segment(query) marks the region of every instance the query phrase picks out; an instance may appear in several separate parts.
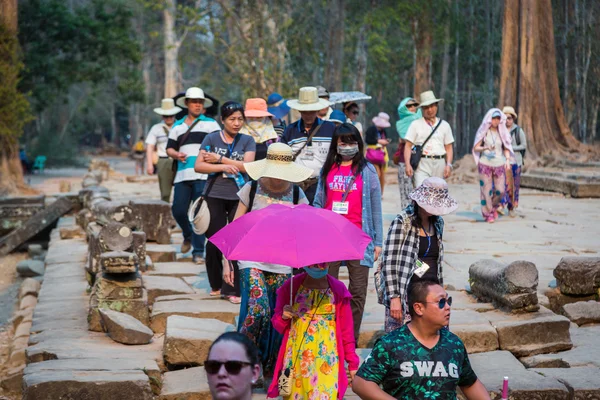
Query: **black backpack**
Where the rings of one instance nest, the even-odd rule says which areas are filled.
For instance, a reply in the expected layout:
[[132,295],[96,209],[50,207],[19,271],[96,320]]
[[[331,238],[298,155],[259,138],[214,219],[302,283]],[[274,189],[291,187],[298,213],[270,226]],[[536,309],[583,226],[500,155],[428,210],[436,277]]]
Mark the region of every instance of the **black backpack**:
[[[517,127],[511,131],[513,132],[517,132],[515,134],[515,140],[517,145],[520,146],[521,144],[520,133],[520,129],[521,129],[518,125],[514,125]],[[522,156],[523,160],[525,158],[526,150],[526,149],[522,150],[518,150],[518,151]]]
[[[253,180],[251,184],[251,189],[249,199],[249,203],[247,212],[251,212],[253,207],[254,199],[256,194],[258,183],[257,181]],[[299,199],[299,186],[294,184],[293,185],[293,204],[297,206]]]

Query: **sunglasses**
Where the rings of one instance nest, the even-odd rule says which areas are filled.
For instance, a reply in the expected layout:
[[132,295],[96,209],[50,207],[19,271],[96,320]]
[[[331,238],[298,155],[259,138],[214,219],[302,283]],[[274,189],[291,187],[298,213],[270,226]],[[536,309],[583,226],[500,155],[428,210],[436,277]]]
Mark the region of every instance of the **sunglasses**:
[[419,105],[415,103],[411,103],[413,104],[407,104],[406,107],[408,108],[412,107],[416,107]]
[[244,107],[239,103],[232,103],[224,107],[224,109],[231,110],[239,110],[243,111],[244,109]]
[[249,366],[254,365],[250,362],[238,361],[227,361],[223,362],[214,360],[205,360],[204,365],[205,369],[208,374],[213,375],[217,374],[220,370],[223,365],[228,374],[235,375],[239,374],[241,370],[244,366]]
[[451,308],[452,304],[452,297],[448,297],[447,299],[445,298],[440,299],[438,302],[424,302],[427,303],[438,304],[439,309],[444,309],[446,305],[446,302]]

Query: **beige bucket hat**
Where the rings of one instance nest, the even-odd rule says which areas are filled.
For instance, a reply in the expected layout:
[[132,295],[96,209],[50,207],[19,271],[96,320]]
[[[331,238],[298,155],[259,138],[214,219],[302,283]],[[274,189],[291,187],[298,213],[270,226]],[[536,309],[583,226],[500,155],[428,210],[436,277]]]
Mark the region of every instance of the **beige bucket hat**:
[[433,91],[426,91],[420,94],[420,105],[417,107],[419,108],[433,104],[443,101],[445,100],[443,99],[437,99]]
[[306,180],[312,175],[313,170],[297,164],[294,161],[293,152],[291,147],[282,143],[273,143],[268,147],[267,154],[265,159],[244,164],[247,173],[253,180],[257,180],[263,177],[274,178],[296,183]]
[[204,99],[204,107],[207,108],[213,104],[212,100],[205,97],[203,90],[197,87],[192,87],[187,89],[185,96],[178,99],[176,104],[180,107],[187,108],[185,104],[185,99]]
[[330,106],[330,102],[324,99],[319,98],[318,93],[318,89],[315,87],[302,87],[299,91],[299,98],[294,100],[288,100],[287,105],[291,108],[300,111],[318,111]]
[[515,119],[517,119],[517,115],[513,107],[509,106],[505,106],[502,110],[502,111],[504,114],[508,114],[512,115]]
[[183,110],[179,107],[175,106],[173,99],[169,98],[164,98],[161,102],[161,106],[160,108],[156,108],[155,107],[154,112],[162,116],[173,116]]

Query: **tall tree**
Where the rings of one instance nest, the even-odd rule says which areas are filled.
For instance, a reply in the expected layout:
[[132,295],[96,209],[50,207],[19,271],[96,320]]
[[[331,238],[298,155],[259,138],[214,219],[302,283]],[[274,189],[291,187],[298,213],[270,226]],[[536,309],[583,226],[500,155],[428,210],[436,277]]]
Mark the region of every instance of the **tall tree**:
[[535,156],[581,151],[583,147],[572,135],[565,118],[559,92],[551,0],[506,0],[504,10],[503,38],[501,68],[500,105],[513,105],[519,115],[519,124],[527,134],[529,151]]
[[18,21],[17,12],[17,0],[0,0],[0,79],[2,90],[2,96],[0,96],[0,195],[27,190],[23,180],[23,173],[19,157],[18,138],[22,135],[23,127],[31,118],[29,111],[29,104],[23,94],[18,90],[19,76],[23,66],[19,57],[19,46],[17,38]]

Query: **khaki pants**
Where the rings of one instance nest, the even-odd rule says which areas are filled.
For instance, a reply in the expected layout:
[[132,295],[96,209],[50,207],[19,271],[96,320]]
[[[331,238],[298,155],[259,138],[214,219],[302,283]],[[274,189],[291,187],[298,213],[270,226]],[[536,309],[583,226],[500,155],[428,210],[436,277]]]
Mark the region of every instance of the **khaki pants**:
[[435,177],[444,178],[444,171],[446,164],[446,159],[433,159],[422,157],[419,164],[417,169],[414,173],[414,187],[417,188],[422,184],[424,180],[430,177]]
[[[360,328],[362,322],[367,293],[370,268],[360,265],[360,260],[351,260],[346,262],[349,274],[349,285],[348,289],[352,296],[351,302],[352,316],[353,314],[354,334],[356,343],[358,343]],[[338,279],[341,262],[329,263],[329,274],[335,278]]]
[[156,166],[159,183],[159,187],[161,196],[161,200],[170,203],[171,192],[173,184],[174,174],[172,170],[172,166],[173,160],[170,158],[159,158],[158,162]]

